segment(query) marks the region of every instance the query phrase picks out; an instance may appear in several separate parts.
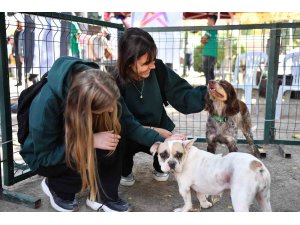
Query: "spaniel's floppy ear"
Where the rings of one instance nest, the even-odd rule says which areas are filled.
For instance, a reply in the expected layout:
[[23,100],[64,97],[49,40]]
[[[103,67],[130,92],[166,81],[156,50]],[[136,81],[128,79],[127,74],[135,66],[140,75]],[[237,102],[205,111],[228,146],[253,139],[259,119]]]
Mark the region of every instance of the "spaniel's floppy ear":
[[226,116],[233,116],[240,112],[239,104],[238,100],[235,100],[230,103],[230,105],[228,102],[225,112]]
[[210,98],[209,93],[207,93],[205,97],[205,106],[204,110],[208,111],[211,115],[212,114],[214,109],[213,104],[213,102]]
[[162,142],[156,142],[151,146],[150,151],[152,153],[153,157],[157,151],[159,146]]
[[237,95],[235,90],[231,84],[230,84],[227,89],[227,97],[226,108],[225,112],[226,116],[233,116],[240,112],[239,101],[237,98]]

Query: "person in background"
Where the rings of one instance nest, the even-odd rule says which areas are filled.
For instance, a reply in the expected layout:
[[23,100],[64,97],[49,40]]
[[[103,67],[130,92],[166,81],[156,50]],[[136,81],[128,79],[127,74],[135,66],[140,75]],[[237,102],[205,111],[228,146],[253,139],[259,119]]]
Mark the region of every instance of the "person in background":
[[[203,67],[206,80],[206,84],[207,86],[209,80],[214,80],[215,77],[214,72],[214,68],[216,61],[217,63],[218,43],[217,30],[206,30],[205,35],[201,37],[201,43],[204,45],[203,50]],[[209,26],[213,26],[215,25],[217,20],[217,16],[215,15],[209,15],[207,21],[207,25]]]
[[71,23],[71,28],[70,43],[70,47],[71,53],[73,57],[80,58],[80,54],[79,43],[79,38],[80,34],[78,24],[74,22]]
[[111,60],[112,58],[112,52],[109,46],[108,41],[105,35],[104,34],[104,28],[101,28],[101,31],[95,35],[92,36],[89,40],[89,46],[90,60],[95,61],[93,62],[99,63],[103,62],[105,60]]
[[188,68],[188,71],[189,73],[192,65],[193,58],[192,60],[193,54],[193,49],[190,43],[188,43],[186,47],[185,60],[185,66],[189,67]]
[[14,40],[13,36],[9,36],[8,38],[7,36],[7,51],[9,67],[9,72],[10,76],[14,76],[14,73],[13,68],[15,65],[15,55],[14,44]]
[[19,49],[20,47],[20,43],[19,45],[20,39],[22,35],[20,35],[23,31],[23,25],[21,21],[17,21],[17,27],[14,33],[14,44],[15,56],[16,66],[17,84],[14,86],[21,86],[22,84],[22,66],[24,62],[24,56],[21,54],[20,53],[21,50]]

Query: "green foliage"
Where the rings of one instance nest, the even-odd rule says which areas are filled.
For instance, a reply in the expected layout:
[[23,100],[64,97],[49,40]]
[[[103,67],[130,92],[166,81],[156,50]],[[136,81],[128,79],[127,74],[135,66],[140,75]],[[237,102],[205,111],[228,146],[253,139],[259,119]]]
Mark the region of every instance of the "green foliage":
[[233,38],[235,39],[232,39],[232,60],[231,58],[232,62],[232,71],[234,71],[234,65],[235,67],[234,63],[235,65],[235,60],[237,56],[237,38]]
[[216,66],[217,64],[217,68],[220,68],[222,62],[225,57],[225,39],[219,39],[218,46],[218,50],[217,61]]
[[199,72],[203,72],[203,57],[202,53],[203,45],[199,45],[194,48],[194,60],[193,67],[194,65],[194,70]]
[[243,45],[241,45],[241,54],[244,53],[248,52],[246,51],[246,47]]
[[298,28],[294,28],[293,31],[293,46],[298,47],[296,46],[300,46],[300,29]]
[[241,35],[254,35],[255,34],[255,30],[253,29],[248,29],[246,30],[241,30]]

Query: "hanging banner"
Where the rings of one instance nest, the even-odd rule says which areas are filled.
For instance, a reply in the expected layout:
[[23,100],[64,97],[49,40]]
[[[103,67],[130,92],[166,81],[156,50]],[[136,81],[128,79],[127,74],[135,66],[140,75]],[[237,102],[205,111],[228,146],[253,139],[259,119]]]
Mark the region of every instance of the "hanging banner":
[[[170,65],[174,70],[178,70],[180,65],[180,52],[181,40],[184,41],[184,37],[180,37],[181,32],[152,32],[150,33],[154,40],[156,44],[158,49],[158,53],[157,58],[162,59],[166,63]],[[147,27],[159,27],[182,26],[182,20],[183,12],[131,12],[131,27],[138,27],[142,28]]]

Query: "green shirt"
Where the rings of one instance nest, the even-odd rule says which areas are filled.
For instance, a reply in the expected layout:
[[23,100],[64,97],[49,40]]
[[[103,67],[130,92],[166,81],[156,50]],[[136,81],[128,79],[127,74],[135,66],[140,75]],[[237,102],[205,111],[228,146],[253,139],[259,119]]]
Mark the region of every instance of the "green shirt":
[[208,56],[217,57],[218,47],[218,43],[217,30],[208,30],[207,32],[206,30],[205,36],[209,37],[208,38],[208,42],[204,45],[203,50],[203,54],[204,56]]
[[73,23],[71,23],[71,29],[70,42],[70,46],[71,52],[74,56],[74,54],[78,54],[80,53],[79,49],[79,45],[77,37],[78,33],[78,30],[75,24]]

